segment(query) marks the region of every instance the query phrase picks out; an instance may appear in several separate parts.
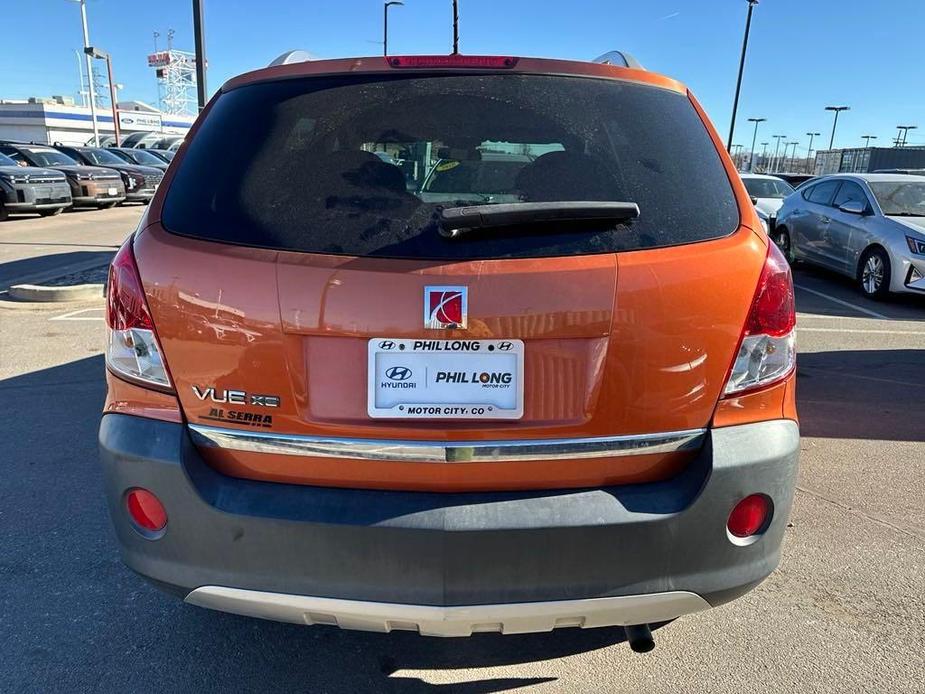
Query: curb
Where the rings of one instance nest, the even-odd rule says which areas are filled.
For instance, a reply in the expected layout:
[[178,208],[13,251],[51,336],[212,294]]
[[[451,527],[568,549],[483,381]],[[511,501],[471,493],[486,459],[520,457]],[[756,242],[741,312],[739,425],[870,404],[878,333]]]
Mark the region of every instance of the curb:
[[19,276],[13,280],[9,280],[4,284],[0,284],[0,290],[7,291],[12,285],[40,285],[44,282],[68,275],[108,265],[109,261],[101,262],[98,258],[75,262],[50,268],[37,272],[29,273]]
[[103,284],[87,284],[55,287],[26,284],[18,284],[10,287],[8,291],[10,297],[18,301],[31,303],[70,302],[86,301],[103,298]]
[[49,313],[86,308],[105,307],[105,298],[101,297],[85,300],[62,302],[36,302],[10,299],[9,292],[0,292],[0,314],[9,311],[23,311],[33,313]]

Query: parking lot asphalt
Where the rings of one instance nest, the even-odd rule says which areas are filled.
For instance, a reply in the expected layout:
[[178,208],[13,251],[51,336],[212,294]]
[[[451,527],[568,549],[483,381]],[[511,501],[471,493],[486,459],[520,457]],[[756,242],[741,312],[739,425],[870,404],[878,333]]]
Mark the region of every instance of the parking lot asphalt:
[[[0,692],[461,692],[465,694],[510,691],[565,692],[925,692],[925,300],[917,298],[874,303],[861,298],[846,279],[803,267],[795,272],[799,318],[799,406],[803,436],[800,481],[780,569],[748,596],[716,610],[683,618],[656,631],[656,650],[643,656],[631,653],[618,630],[567,630],[548,635],[515,636],[481,635],[468,639],[439,640],[403,633],[380,635],[273,623],[216,613],[185,605],[149,586],[121,564],[103,500],[95,439],[103,397],[103,313],[100,305],[0,308],[0,549]],[[14,278],[21,268],[9,267],[49,249],[86,248],[111,253],[137,222],[140,207],[0,223],[0,277]]]

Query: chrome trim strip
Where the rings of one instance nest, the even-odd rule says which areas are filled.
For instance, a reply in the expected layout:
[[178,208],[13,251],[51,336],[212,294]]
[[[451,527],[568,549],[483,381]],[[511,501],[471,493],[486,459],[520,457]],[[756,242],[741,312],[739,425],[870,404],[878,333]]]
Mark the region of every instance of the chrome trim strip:
[[190,424],[189,428],[193,441],[200,446],[232,450],[287,455],[406,462],[445,463],[537,461],[564,458],[579,459],[677,452],[699,449],[706,434],[705,428],[664,433],[588,438],[449,442],[431,441],[335,438],[259,432]]
[[661,622],[711,608],[710,604],[695,592],[681,591],[571,600],[456,606],[434,606],[352,600],[277,593],[210,585],[197,588],[186,596],[185,603],[246,616],[305,625],[325,624],[347,629],[383,632],[402,630],[415,631],[422,635],[446,637],[465,637],[477,632],[497,632],[505,634],[549,632],[560,627],[592,628]]

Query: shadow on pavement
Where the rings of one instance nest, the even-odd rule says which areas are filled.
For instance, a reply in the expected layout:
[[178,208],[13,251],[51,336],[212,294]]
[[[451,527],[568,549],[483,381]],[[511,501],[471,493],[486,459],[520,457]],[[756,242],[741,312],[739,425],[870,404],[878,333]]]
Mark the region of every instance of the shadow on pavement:
[[803,353],[798,354],[797,402],[803,436],[854,439],[922,441],[925,430],[925,400],[920,396],[925,383],[925,350],[899,349],[895,350],[867,350]]
[[76,251],[51,254],[0,263],[0,289],[5,289],[14,284],[35,282],[97,266],[108,264],[118,249],[114,247],[112,251]]
[[[467,639],[435,639],[399,631],[390,635],[342,631],[332,627],[305,627],[244,618],[188,606],[148,585],[122,565],[105,506],[97,457],[96,434],[104,395],[103,358],[96,356],[0,381],[0,417],[6,433],[0,440],[0,658],[0,691],[107,691],[214,692],[240,691],[381,692],[409,693],[451,691],[473,694],[514,690],[554,679],[546,676],[540,662],[528,678],[478,678],[478,674],[461,673],[462,684],[432,685],[403,670],[462,669],[542,661],[610,646],[624,641],[623,629],[563,630],[554,634],[511,636],[483,634]],[[637,657],[625,645],[613,652],[616,668],[621,658]]]

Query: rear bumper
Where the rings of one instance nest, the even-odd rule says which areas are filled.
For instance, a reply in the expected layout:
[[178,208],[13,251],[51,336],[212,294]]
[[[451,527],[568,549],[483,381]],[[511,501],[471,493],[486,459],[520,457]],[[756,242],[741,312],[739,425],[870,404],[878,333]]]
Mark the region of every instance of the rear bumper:
[[[196,604],[248,615],[305,623],[323,622],[368,629],[412,628],[428,634],[457,635],[477,630],[540,631],[559,626],[591,626],[662,621],[734,599],[764,579],[777,565],[796,479],[799,437],[796,423],[783,420],[712,430],[696,459],[678,476],[665,482],[586,490],[454,494],[320,488],[236,479],[218,474],[203,462],[182,425],[108,413],[101,422],[100,440],[109,506],[125,562],[134,570]],[[729,540],[724,526],[729,512],[738,500],[751,493],[765,493],[774,501],[774,519],[759,540],[744,547]],[[170,519],[164,536],[152,542],[135,531],[121,502],[127,489],[138,486],[151,490],[163,501]]]
[[468,636],[478,632],[497,632],[507,634],[548,632],[557,628],[574,627],[589,628],[662,622],[711,607],[704,599],[690,592],[676,591],[651,594],[572,600],[445,607],[334,599],[246,590],[206,585],[187,595],[186,602],[203,607],[254,617],[301,624],[324,624],[366,631],[389,632],[393,630],[411,630],[427,636]]

